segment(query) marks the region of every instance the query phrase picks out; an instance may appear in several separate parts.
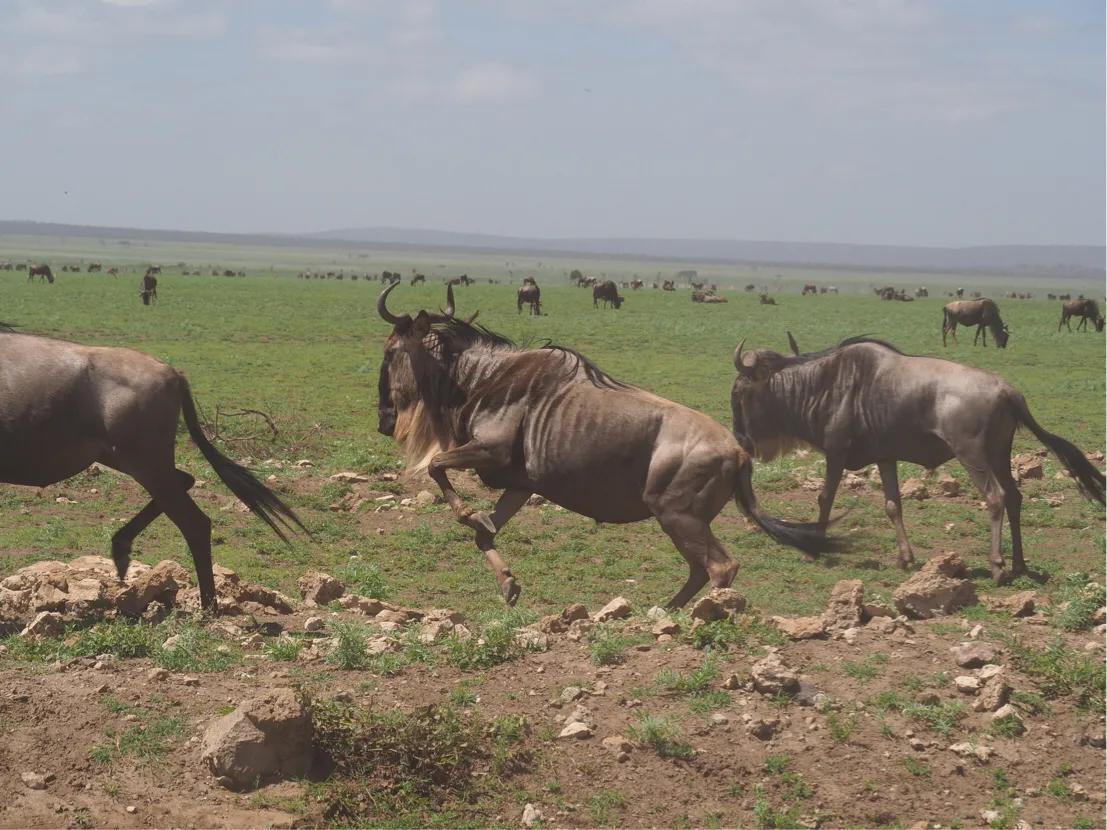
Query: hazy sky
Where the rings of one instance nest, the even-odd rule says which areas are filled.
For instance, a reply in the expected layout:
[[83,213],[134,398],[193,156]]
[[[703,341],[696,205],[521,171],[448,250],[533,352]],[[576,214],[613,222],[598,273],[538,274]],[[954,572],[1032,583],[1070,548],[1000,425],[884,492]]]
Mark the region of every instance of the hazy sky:
[[1103,244],[1105,236],[1105,23],[1103,2],[977,0],[468,0],[0,0],[0,151],[4,218],[221,231],[303,231],[382,225],[531,236],[643,236],[941,245],[1024,243]]

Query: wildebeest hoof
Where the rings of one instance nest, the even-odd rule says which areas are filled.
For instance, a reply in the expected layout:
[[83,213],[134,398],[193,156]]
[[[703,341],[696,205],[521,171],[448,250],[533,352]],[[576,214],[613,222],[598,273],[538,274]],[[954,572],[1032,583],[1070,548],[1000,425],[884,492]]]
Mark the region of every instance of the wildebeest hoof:
[[514,577],[508,576],[500,586],[501,593],[507,605],[514,607],[521,593],[521,588],[517,583]]
[[991,569],[994,583],[998,586],[1002,586],[1009,583],[1013,578],[1012,574],[1002,567],[993,566]]
[[494,536],[497,530],[494,524],[488,514],[482,511],[474,511],[462,517],[462,522],[467,525],[476,530],[485,529]]

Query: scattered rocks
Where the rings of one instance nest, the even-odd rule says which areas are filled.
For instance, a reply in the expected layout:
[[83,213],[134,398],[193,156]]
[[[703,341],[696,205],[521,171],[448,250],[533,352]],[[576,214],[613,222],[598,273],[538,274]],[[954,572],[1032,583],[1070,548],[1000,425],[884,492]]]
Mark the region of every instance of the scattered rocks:
[[629,602],[623,597],[620,596],[613,599],[609,602],[592,617],[593,621],[598,623],[607,622],[612,620],[623,619],[629,616],[631,612],[631,607]]
[[301,596],[309,607],[313,607],[327,604],[342,597],[345,591],[345,587],[343,583],[329,574],[319,571],[310,571],[303,574],[298,581],[298,585]]
[[957,665],[966,668],[975,668],[994,662],[998,654],[996,647],[988,643],[976,641],[972,642],[963,642],[956,646],[949,647]]
[[565,633],[575,621],[590,619],[587,609],[583,604],[576,603],[565,608],[560,614],[544,616],[539,623],[539,629],[543,632],[549,634]]
[[1006,674],[1001,670],[986,678],[977,698],[973,703],[973,710],[981,712],[994,712],[1008,702],[1011,691],[1011,687],[1007,683]]
[[826,637],[826,625],[822,617],[802,617],[790,618],[775,616],[770,619],[770,623],[789,639],[800,640],[822,638]]
[[344,595],[338,599],[338,603],[341,608],[370,616],[375,616],[386,608],[384,603],[379,600],[358,595]]
[[310,711],[291,689],[275,689],[241,704],[236,710],[212,723],[204,734],[201,753],[202,761],[224,786],[230,789],[243,789],[276,776],[298,777],[307,774],[311,766],[313,729]]
[[954,678],[954,685],[959,693],[972,695],[979,691],[983,684],[979,678],[974,676],[959,676]]
[[751,669],[751,676],[754,688],[760,693],[771,696],[783,693],[788,694],[795,693],[799,688],[800,681],[797,673],[785,666],[778,653],[773,652],[764,658],[754,663]]
[[348,484],[363,483],[369,483],[372,479],[367,475],[346,471],[348,472],[339,472],[329,476],[329,480],[335,482]]
[[929,498],[929,493],[925,485],[921,480],[914,478],[909,478],[901,484],[900,489],[901,499],[925,500]]
[[926,619],[949,614],[976,601],[975,589],[963,562],[957,553],[947,552],[931,558],[920,570],[898,586],[893,593],[894,606],[903,614],[911,618]]
[[325,627],[325,622],[322,617],[312,616],[305,619],[303,626],[305,631],[310,632],[315,632],[322,631]]
[[692,619],[707,622],[728,619],[745,611],[747,604],[746,598],[733,589],[727,588],[712,589],[712,591],[697,601],[692,608],[691,615]]
[[987,762],[994,753],[993,749],[987,746],[973,744],[969,742],[962,742],[948,746],[949,751],[962,757],[969,758],[974,758],[981,762]]

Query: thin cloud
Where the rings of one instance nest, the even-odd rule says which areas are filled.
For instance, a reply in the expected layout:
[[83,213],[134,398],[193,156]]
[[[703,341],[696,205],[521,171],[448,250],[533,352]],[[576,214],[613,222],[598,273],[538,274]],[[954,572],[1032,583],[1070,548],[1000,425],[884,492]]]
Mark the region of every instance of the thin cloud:
[[483,103],[531,98],[537,93],[538,84],[530,74],[518,68],[499,62],[491,62],[474,65],[466,68],[458,75],[453,88],[454,98],[463,103]]

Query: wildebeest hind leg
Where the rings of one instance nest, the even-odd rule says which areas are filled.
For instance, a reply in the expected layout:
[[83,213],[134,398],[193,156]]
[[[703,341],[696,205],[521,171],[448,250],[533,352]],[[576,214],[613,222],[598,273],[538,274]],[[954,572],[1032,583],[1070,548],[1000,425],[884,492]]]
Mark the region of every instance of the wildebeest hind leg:
[[[490,532],[482,525],[477,525],[476,530],[476,544],[484,554],[489,565],[492,569],[502,595],[506,603],[511,606],[515,605],[521,592],[521,588],[503,559],[495,548],[495,534]],[[490,519],[497,532],[518,512],[532,494],[528,491],[520,490],[508,490],[501,495],[492,513]]]
[[[818,531],[825,535],[836,494],[844,468],[840,462],[828,458],[826,464],[826,477],[823,488],[818,498],[819,511],[818,524]],[[804,560],[808,562],[814,562],[815,558],[812,554],[804,553]]]
[[714,536],[708,523],[693,515],[685,514],[663,514],[657,515],[658,522],[688,563],[689,575],[684,585],[668,603],[667,608],[681,608],[710,581],[715,588],[730,587],[738,568],[737,564]]
[[[991,533],[989,559],[992,575],[996,584],[1001,584],[1008,579],[1001,550],[1002,534],[1002,523],[1007,501],[1006,493],[987,463],[961,458],[960,459],[984,497],[990,515]],[[1020,511],[1016,508],[1016,515]]]
[[[111,541],[112,557],[117,570],[117,574],[120,581],[124,580],[129,567],[131,551],[134,539],[148,527],[163,511],[156,501],[151,501],[141,511],[114,534]],[[177,470],[177,474],[184,486],[185,490],[191,489],[196,480],[187,472]]]
[[478,466],[489,467],[506,466],[510,459],[510,445],[501,446],[472,441],[463,446],[436,454],[431,460],[427,469],[428,475],[440,488],[447,502],[459,522],[473,528],[482,527],[494,535],[497,529],[487,514],[465,505],[444,472],[448,469],[470,469]]
[[895,529],[899,551],[899,566],[905,570],[915,559],[906,534],[902,518],[902,506],[898,482],[897,463],[893,461],[878,462],[878,469],[880,473],[885,503],[885,512]]

